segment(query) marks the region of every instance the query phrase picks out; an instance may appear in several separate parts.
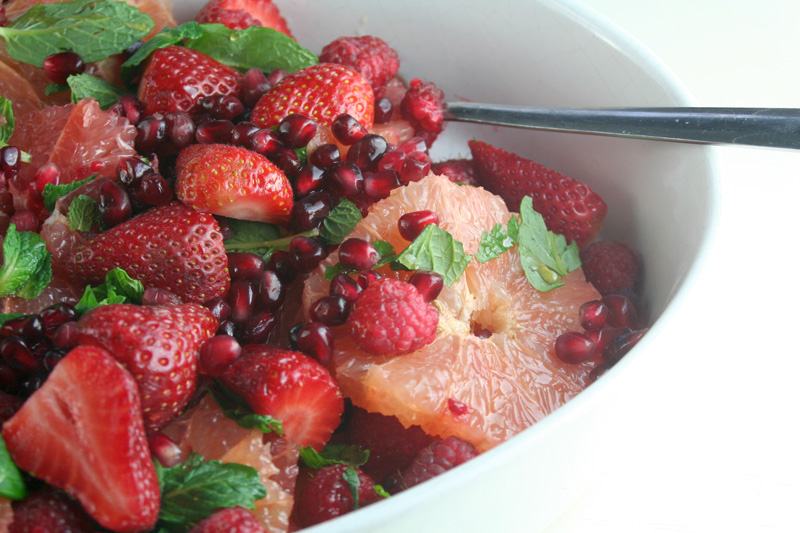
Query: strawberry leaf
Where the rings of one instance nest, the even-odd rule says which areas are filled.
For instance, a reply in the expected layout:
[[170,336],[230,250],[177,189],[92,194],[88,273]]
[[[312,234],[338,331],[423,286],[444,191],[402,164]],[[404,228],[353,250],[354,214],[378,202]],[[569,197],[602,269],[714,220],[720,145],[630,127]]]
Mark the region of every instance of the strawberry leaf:
[[138,66],[143,62],[156,50],[181,43],[186,38],[195,38],[202,35],[202,30],[200,26],[197,22],[192,21],[180,25],[174,28],[170,27],[166,27],[145,43],[121,65],[120,75],[123,82],[127,85],[131,83],[135,77],[138,70]]
[[465,254],[462,243],[458,241],[447,231],[434,224],[429,224],[411,244],[397,256],[396,260],[392,264],[392,268],[398,270],[420,270],[437,273],[442,277],[445,284],[450,285],[460,278],[472,258],[472,255]]
[[45,208],[50,212],[52,212],[58,199],[96,178],[96,174],[95,174],[85,179],[69,183],[56,185],[49,183],[45,185],[42,195],[44,200]]
[[357,223],[363,218],[359,209],[352,201],[343,198],[324,220],[320,232],[320,237],[328,244],[339,244],[351,233]]
[[154,461],[161,486],[161,505],[159,519],[161,523],[180,525],[188,529],[217,509],[238,506],[253,510],[256,501],[266,496],[266,489],[261,482],[258,471],[252,467],[235,463],[224,463],[213,460],[206,461],[200,454],[192,453],[184,462],[174,467],[166,468]]
[[96,287],[87,286],[82,297],[75,307],[77,313],[82,314],[98,306],[120,303],[131,303],[140,304],[144,291],[144,286],[140,281],[133,279],[121,268],[114,268],[106,274],[104,283]]
[[354,467],[362,466],[366,463],[369,457],[369,451],[360,449],[358,446],[346,444],[327,444],[319,453],[310,446],[306,446],[300,450],[300,456],[309,468],[316,469],[335,464],[342,464]]
[[71,75],[67,79],[68,88],[71,89],[71,100],[74,104],[84,98],[94,98],[102,109],[106,110],[116,103],[122,95],[126,93],[124,89],[116,85],[107,82],[95,76],[88,74]]
[[75,0],[67,2],[35,5],[5,27],[0,27],[0,36],[5,38],[7,51],[14,59],[40,67],[47,56],[66,51],[72,51],[80,55],[86,63],[97,61],[124,51],[131,45],[148,34],[155,27],[152,18],[124,2],[105,0]]
[[2,436],[0,436],[0,496],[12,500],[23,500],[27,495],[27,489],[19,469],[11,458]]
[[50,260],[51,255],[47,250],[43,240],[37,233],[28,231],[17,232],[15,224],[10,224],[3,245],[3,264],[0,270],[0,297],[15,295],[29,300],[38,296],[51,280],[52,272]]
[[86,232],[90,231],[97,220],[99,213],[99,209],[97,201],[86,195],[79,195],[73,199],[69,206],[67,216],[69,230]]

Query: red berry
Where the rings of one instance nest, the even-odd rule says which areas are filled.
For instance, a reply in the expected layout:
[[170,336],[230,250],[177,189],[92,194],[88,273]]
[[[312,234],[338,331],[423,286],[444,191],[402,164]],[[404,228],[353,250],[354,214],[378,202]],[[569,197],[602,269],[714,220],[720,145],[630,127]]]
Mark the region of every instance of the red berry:
[[210,0],[198,13],[195,20],[201,23],[221,23],[231,29],[245,29],[251,26],[261,26],[274,29],[292,37],[291,33],[285,20],[281,15],[278,6],[271,0]]
[[382,87],[397,74],[400,65],[397,53],[384,41],[378,37],[368,36],[358,37],[341,37],[328,44],[323,48],[319,58],[320,62],[338,63],[349,66],[360,72],[375,89]]
[[639,261],[635,254],[627,245],[618,242],[602,241],[590,244],[580,252],[580,256],[583,270],[587,280],[592,283],[602,295],[621,290],[635,290],[639,275]]
[[91,533],[97,530],[97,526],[78,502],[72,499],[64,492],[48,486],[44,486],[36,492],[29,495],[25,500],[13,503],[13,518],[7,529],[8,533],[52,532]]
[[423,82],[418,79],[413,79],[401,103],[401,115],[415,128],[415,134],[424,138],[428,148],[444,128],[444,92],[431,82]]
[[477,452],[472,445],[455,437],[449,437],[441,441],[437,441],[421,450],[410,466],[403,474],[397,486],[401,490],[406,489],[439,475],[477,456]]
[[349,485],[344,474],[349,468],[353,468],[358,478],[358,508],[378,499],[373,480],[359,468],[355,468],[340,464],[325,466],[317,471],[313,478],[304,486],[298,497],[296,513],[302,526],[307,527],[332,519],[352,511],[357,508]]
[[252,512],[242,507],[220,508],[199,522],[189,533],[266,533],[258,520]]

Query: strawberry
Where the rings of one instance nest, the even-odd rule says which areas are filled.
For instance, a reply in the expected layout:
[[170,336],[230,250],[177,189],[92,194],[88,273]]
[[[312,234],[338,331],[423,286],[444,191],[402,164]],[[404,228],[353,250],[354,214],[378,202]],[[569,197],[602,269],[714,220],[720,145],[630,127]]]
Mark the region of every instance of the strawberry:
[[232,507],[219,509],[198,523],[188,533],[265,533],[264,529],[251,511],[240,507]]
[[359,73],[347,66],[329,63],[321,63],[295,72],[287,76],[270,89],[260,98],[251,115],[251,121],[260,127],[265,128],[275,126],[289,114],[296,113],[312,118],[322,125],[329,126],[334,119],[341,114],[350,114],[366,128],[372,127],[374,116],[374,93],[368,81]]
[[603,199],[585,184],[543,166],[531,160],[492,146],[480,141],[472,140],[469,144],[475,164],[479,183],[488,190],[502,197],[511,211],[518,211],[521,199],[525,196],[530,196],[533,201],[533,208],[542,215],[549,230],[575,241],[579,247],[583,247],[596,236],[600,229],[608,208]]
[[271,0],[210,0],[198,13],[195,20],[201,23],[221,23],[231,29],[244,29],[251,26],[261,26],[271,28],[287,35],[293,37],[284,18],[282,17],[278,8]]
[[129,372],[122,368],[107,351],[95,347],[79,346],[66,355],[55,367],[43,385],[31,395],[19,411],[3,425],[2,434],[12,458],[21,469],[32,473],[52,486],[63,489],[80,502],[88,513],[103,527],[120,532],[142,531],[153,527],[157,519],[160,497],[158,482],[147,444],[136,382]]
[[165,114],[172,111],[183,111],[191,114],[198,111],[203,98],[217,94],[239,96],[244,75],[235,70],[198,51],[173,45],[154,51],[142,73],[137,95],[143,104],[145,116],[157,113]]
[[227,294],[230,282],[226,256],[219,225],[210,214],[201,213],[189,206],[174,203],[147,211],[98,235],[82,246],[77,247],[72,255],[66,259],[65,267],[72,278],[80,283],[98,285],[104,281],[106,273],[116,267],[124,269],[128,275],[142,282],[145,286],[169,290],[186,302],[201,303]]
[[183,304],[175,306],[139,306],[131,304],[114,304],[100,306],[86,312],[78,321],[76,331],[77,344],[96,346],[108,350],[134,377],[139,388],[145,427],[148,433],[161,428],[182,411],[194,393],[197,384],[198,352],[201,345],[215,334],[218,324],[209,310],[197,304]]
[[270,416],[282,423],[284,434],[288,440],[300,446],[312,446],[319,451],[339,424],[343,408],[343,398],[337,383],[323,366],[313,359],[301,353],[265,345],[249,345],[244,347],[242,355],[230,365],[221,378],[224,385],[243,398],[255,413]]
[[73,533],[92,533],[98,529],[96,525],[81,506],[62,491],[49,486],[45,486],[24,500],[13,503],[13,520],[8,528],[8,533],[50,532]]
[[215,144],[196,144],[182,150],[177,160],[175,190],[177,197],[183,202],[205,212],[234,218],[281,224],[288,222],[292,207],[293,192],[290,182],[279,168],[264,156],[241,147]]

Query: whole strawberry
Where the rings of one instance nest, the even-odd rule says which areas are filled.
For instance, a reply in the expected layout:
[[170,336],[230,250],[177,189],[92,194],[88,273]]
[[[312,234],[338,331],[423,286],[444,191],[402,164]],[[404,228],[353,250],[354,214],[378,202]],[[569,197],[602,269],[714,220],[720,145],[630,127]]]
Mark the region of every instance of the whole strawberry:
[[182,150],[177,160],[175,190],[177,197],[184,203],[202,211],[233,218],[281,224],[288,222],[292,207],[293,194],[291,184],[282,171],[264,156],[240,147],[216,144],[196,144]]
[[82,284],[100,285],[104,280],[106,273],[116,267],[122,268],[130,276],[142,282],[145,286],[169,290],[186,302],[200,303],[226,295],[230,284],[228,265],[219,225],[212,216],[185,205],[174,203],[147,211],[98,235],[77,250],[66,261],[65,267],[73,279]]
[[326,443],[341,420],[344,404],[339,386],[327,370],[315,360],[301,353],[266,345],[249,345],[244,347],[242,355],[230,365],[221,378],[224,385],[243,398],[256,414],[268,415],[282,423],[284,434],[288,441],[301,446],[311,446],[318,450]]
[[217,94],[238,96],[242,85],[243,75],[235,70],[198,51],[173,45],[154,51],[141,75],[137,95],[144,107],[144,116],[158,113],[165,114],[172,111],[182,111],[192,114],[197,111],[203,98]]
[[284,18],[282,17],[278,8],[271,0],[210,0],[198,13],[195,20],[201,23],[220,23],[231,29],[244,29],[251,26],[259,26],[268,27],[292,37],[291,33]]
[[335,63],[349,66],[361,73],[375,89],[383,87],[397,74],[400,64],[397,52],[393,49],[382,39],[372,36],[361,36],[357,37],[341,37],[328,44],[323,48],[318,60],[323,63]]
[[97,346],[105,349],[134,376],[138,386],[144,418],[145,429],[149,433],[162,427],[183,410],[194,393],[197,384],[198,352],[201,345],[215,334],[218,324],[209,310],[196,304],[185,304],[174,306],[139,306],[131,304],[114,304],[96,307],[85,313],[77,322],[76,339],[79,344]]
[[264,533],[265,531],[252,512],[240,507],[233,507],[219,509],[198,523],[189,533]]
[[64,492],[49,486],[45,486],[36,492],[31,494],[24,500],[13,503],[13,520],[9,526],[8,533],[52,532],[71,533],[92,533],[97,530],[97,526],[82,507]]
[[[323,467],[315,473],[312,479],[304,485],[298,497],[296,507],[296,516],[302,526],[307,527],[335,518],[375,501],[379,498],[373,480],[358,468],[349,467],[341,464],[337,464]],[[358,501],[357,506],[345,473],[350,469],[353,477],[357,477],[358,483],[357,489]]]
[[96,347],[80,346],[71,351],[57,364],[41,387],[31,395],[19,411],[3,425],[2,435],[12,459],[22,469],[32,473],[52,486],[63,489],[80,502],[85,510],[103,527],[120,532],[146,531],[155,525],[160,503],[159,485],[145,435],[138,389],[135,379],[105,350]]
[[592,283],[599,292],[604,295],[618,291],[635,290],[639,277],[639,262],[637,256],[627,245],[618,242],[600,241],[589,245],[580,252],[582,268],[587,280]]
[[475,164],[479,184],[491,192],[502,197],[511,211],[518,211],[521,199],[529,195],[533,201],[533,209],[542,215],[549,230],[576,242],[582,248],[599,233],[608,208],[602,198],[585,184],[543,166],[533,161],[473,139],[469,144]]
[[329,63],[321,63],[297,71],[287,76],[266,92],[257,103],[251,115],[251,121],[261,128],[268,128],[276,125],[289,114],[297,113],[311,118],[328,127],[334,119],[341,114],[350,114],[366,128],[371,128],[374,118],[374,93],[368,81],[359,73],[347,66]]

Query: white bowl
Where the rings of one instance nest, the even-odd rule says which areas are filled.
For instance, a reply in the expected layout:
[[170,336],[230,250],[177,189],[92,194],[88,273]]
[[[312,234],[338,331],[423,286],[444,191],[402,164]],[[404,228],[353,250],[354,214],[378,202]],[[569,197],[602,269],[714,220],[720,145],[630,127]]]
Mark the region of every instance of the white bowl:
[[[450,124],[432,151],[433,160],[468,155],[467,140],[475,137],[529,157],[591,185],[610,206],[602,237],[627,242],[643,255],[645,278],[641,297],[653,323],[650,332],[629,355],[579,396],[541,422],[463,466],[390,499],[313,528],[309,532],[429,532],[540,531],[552,522],[581,494],[603,466],[605,457],[636,428],[624,423],[633,386],[657,360],[670,356],[659,348],[661,336],[681,334],[670,325],[701,268],[714,230],[718,206],[716,166],[711,150],[700,146]],[[276,0],[298,41],[315,53],[337,36],[374,34],[388,41],[401,55],[401,75],[435,81],[451,100],[546,106],[665,106],[693,104],[690,95],[662,63],[636,42],[586,8],[573,1],[521,0],[404,0],[390,3],[364,0]],[[190,19],[205,0],[175,0],[178,20]],[[639,388],[635,403],[651,401]]]

